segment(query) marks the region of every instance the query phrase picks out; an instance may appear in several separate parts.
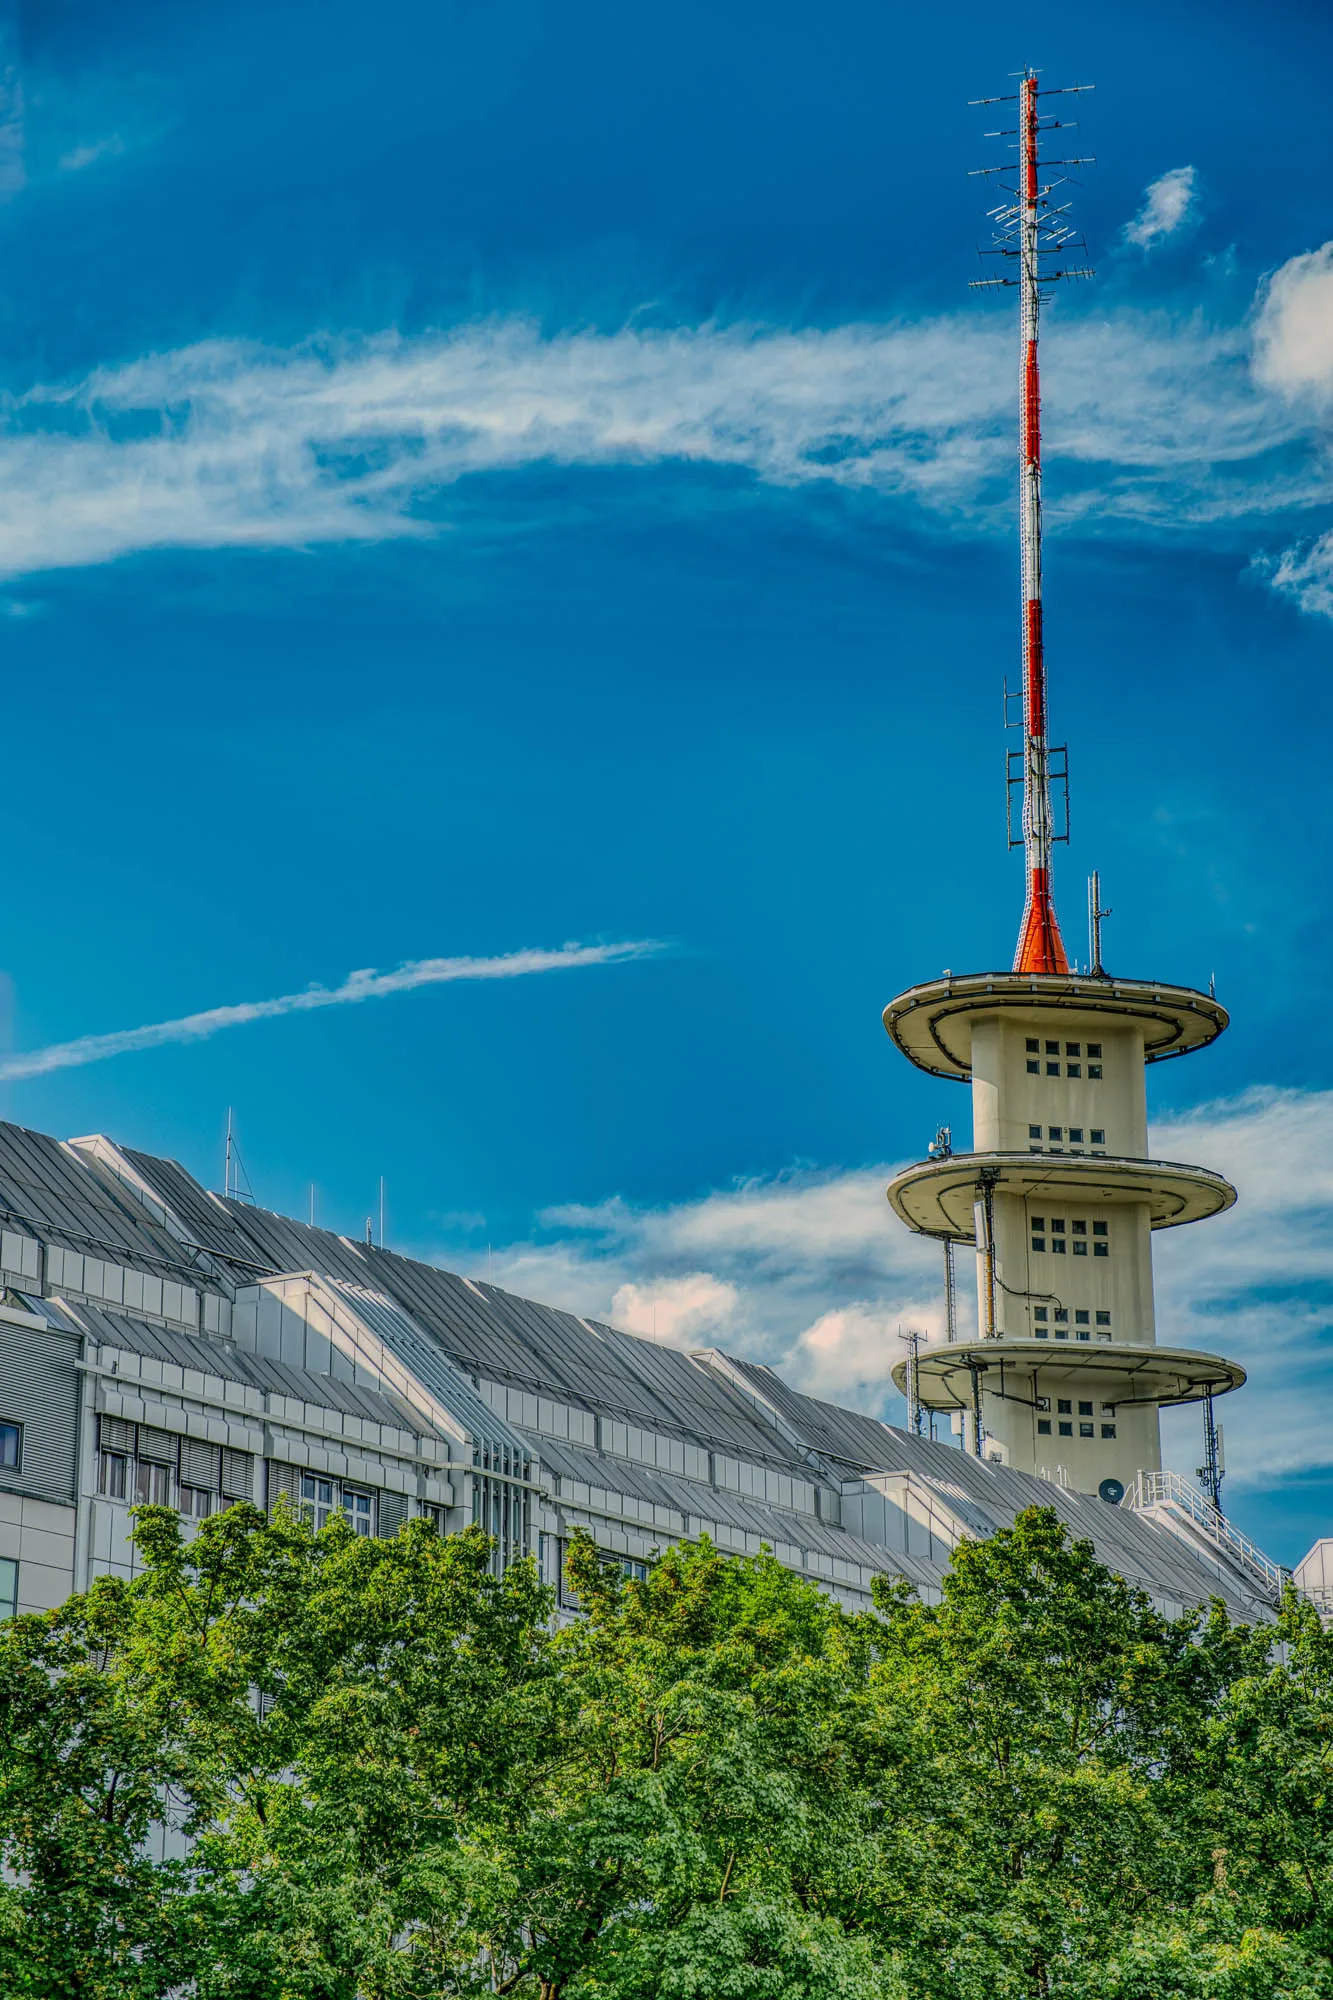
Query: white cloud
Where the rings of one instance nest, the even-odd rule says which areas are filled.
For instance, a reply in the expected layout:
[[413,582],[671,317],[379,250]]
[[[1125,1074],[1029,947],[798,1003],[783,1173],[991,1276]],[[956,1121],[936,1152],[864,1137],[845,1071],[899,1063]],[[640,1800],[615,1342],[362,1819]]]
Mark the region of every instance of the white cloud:
[[1197,171],[1192,165],[1169,170],[1147,187],[1141,209],[1136,216],[1125,228],[1125,238],[1130,244],[1147,249],[1176,233],[1191,219],[1197,200]]
[[[1015,386],[1009,318],[980,309],[921,322],[797,329],[718,325],[545,335],[525,320],[482,321],[433,335],[319,341],[286,351],[221,340],[142,359],[0,401],[0,575],[103,561],[151,548],[300,545],[436,533],[427,512],[464,477],[535,465],[694,464],[729,467],[776,485],[831,483],[901,499],[926,523],[1009,529]],[[1305,415],[1250,372],[1248,328],[1156,311],[1066,318],[1050,345],[1046,387],[1049,456],[1064,465],[1051,482],[1052,514],[1164,531],[1248,520],[1328,498],[1330,485]]]
[[202,1041],[226,1029],[295,1013],[363,1002],[429,986],[460,981],[507,979],[560,970],[617,963],[652,955],[666,948],[653,940],[583,947],[572,943],[555,950],[530,949],[490,958],[464,957],[407,962],[387,973],[366,969],[354,971],[337,987],[312,986],[299,992],[255,1002],[219,1006],[165,1022],[81,1037],[17,1055],[0,1063],[0,1082],[30,1078],[164,1045]]
[[67,172],[81,171],[103,159],[120,155],[124,150],[124,142],[118,134],[112,134],[98,141],[83,143],[73,148],[59,159],[57,164],[60,171]]
[[1289,397],[1309,395],[1326,402],[1333,393],[1333,242],[1287,261],[1271,277],[1264,292],[1255,329],[1255,373],[1261,382]]
[[629,1332],[676,1346],[690,1346],[700,1337],[712,1336],[732,1318],[739,1296],[735,1286],[701,1271],[648,1283],[625,1282],[612,1296],[610,1312],[615,1323]]
[[[621,1201],[548,1211],[539,1221],[552,1238],[494,1250],[493,1276],[511,1289],[686,1347],[713,1345],[775,1366],[802,1389],[903,1421],[903,1405],[887,1378],[903,1352],[898,1329],[916,1326],[930,1338],[943,1337],[942,1251],[896,1224],[883,1197],[891,1164],[858,1170],[755,1180],[661,1209],[636,1209]],[[1163,1343],[1222,1351],[1248,1367],[1250,1384],[1218,1407],[1227,1432],[1232,1488],[1268,1485],[1333,1459],[1333,1094],[1269,1089],[1209,1105],[1160,1125],[1152,1137],[1156,1155],[1215,1166],[1236,1182],[1240,1198],[1234,1210],[1209,1222],[1155,1235],[1159,1338]],[[1169,1461],[1192,1478],[1199,1459],[1199,1411],[1186,1409],[1163,1420]],[[975,1283],[970,1254],[958,1253],[958,1294],[963,1331],[975,1329]]]

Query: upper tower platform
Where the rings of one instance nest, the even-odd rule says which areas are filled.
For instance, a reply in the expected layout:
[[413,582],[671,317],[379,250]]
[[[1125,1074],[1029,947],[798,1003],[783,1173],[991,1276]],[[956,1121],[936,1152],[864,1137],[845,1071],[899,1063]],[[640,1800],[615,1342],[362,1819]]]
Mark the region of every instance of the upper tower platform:
[[1229,1024],[1228,1012],[1215,998],[1191,988],[1103,975],[990,972],[956,976],[951,973],[907,989],[884,1008],[884,1027],[901,1052],[926,1072],[964,1082],[973,1079],[973,1038],[978,1025],[1003,1013],[1009,1022],[1037,1028],[1039,1038],[1065,1039],[1076,1018],[1081,1041],[1103,1030],[1113,1034],[1128,1027],[1141,1033],[1143,1061],[1155,1061],[1190,1053],[1211,1043]]

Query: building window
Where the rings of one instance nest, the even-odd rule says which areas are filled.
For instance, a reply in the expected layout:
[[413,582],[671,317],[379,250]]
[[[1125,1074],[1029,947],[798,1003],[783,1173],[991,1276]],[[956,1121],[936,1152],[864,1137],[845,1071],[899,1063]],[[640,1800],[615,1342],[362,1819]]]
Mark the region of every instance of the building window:
[[213,1512],[217,1496],[207,1489],[182,1485],[180,1499],[180,1511],[185,1515],[197,1518],[205,1518]]
[[1095,1316],[1095,1322],[1098,1327],[1109,1327],[1111,1324],[1111,1315],[1110,1311],[1097,1310]]
[[1075,1310],[1075,1325],[1089,1325],[1089,1312],[1085,1310]]
[[1068,1399],[1057,1399],[1057,1410],[1059,1414],[1072,1414],[1072,1401]]
[[102,1452],[100,1456],[99,1492],[109,1498],[124,1500],[127,1496],[127,1460],[125,1456],[116,1453]]
[[1044,1322],[1048,1320],[1049,1315],[1048,1308],[1044,1306],[1036,1306],[1034,1309],[1034,1318],[1039,1322]]
[[1073,1437],[1073,1427],[1072,1422],[1066,1421],[1058,1421],[1058,1434],[1062,1437]]
[[1081,1144],[1083,1141],[1083,1128],[1071,1128],[1068,1129],[1068,1139],[1071,1144]]
[[1036,1038],[1026,1038],[1025,1046],[1028,1053],[1039,1053],[1039,1040]]
[[370,1493],[344,1488],[342,1498],[343,1511],[355,1534],[371,1537],[374,1531],[374,1496]]
[[1079,1426],[1079,1436],[1085,1438],[1092,1438],[1094,1435],[1094,1425],[1089,1422],[1081,1422]]
[[17,1469],[21,1466],[22,1448],[22,1425],[0,1421],[0,1468],[9,1469]]
[[1090,1401],[1080,1401],[1078,1406],[1080,1416],[1091,1416],[1093,1413],[1093,1403]]
[[1045,1054],[1048,1056],[1058,1056],[1060,1052],[1060,1045],[1059,1041],[1048,1040],[1045,1044]]
[[1040,1140],[1042,1136],[1042,1128],[1040,1124],[1029,1124],[1029,1138]]
[[1089,1080],[1101,1080],[1102,1076],[1102,1066],[1098,1063],[1089,1062],[1087,1066],[1087,1075]]
[[1095,1146],[1105,1145],[1105,1132],[1104,1128],[1091,1128],[1090,1133],[1090,1143]]
[[1046,1075],[1049,1076],[1059,1077],[1061,1073],[1060,1065],[1058,1061],[1051,1061],[1047,1060],[1045,1067]]
[[1070,1078],[1077,1079],[1081,1077],[1082,1067],[1078,1061],[1073,1061],[1066,1064],[1066,1073]]
[[1116,1404],[1103,1402],[1101,1406],[1101,1414],[1105,1417],[1109,1416],[1114,1417],[1116,1413]]
[[1109,1256],[1109,1245],[1104,1241],[1095,1241],[1093,1245],[1093,1252],[1095,1257],[1105,1257]]
[[1047,1137],[1053,1142],[1058,1142],[1062,1139],[1063,1133],[1063,1128],[1059,1127],[1048,1127]]
[[1065,1055],[1072,1056],[1078,1057],[1081,1053],[1081,1044],[1077,1042],[1065,1042]]
[[1116,1437],[1116,1425],[1113,1423],[1103,1423],[1100,1428],[1102,1440],[1114,1440]]
[[10,1619],[17,1615],[18,1598],[18,1562],[11,1559],[0,1559],[0,1620]]
[[1050,1418],[1038,1419],[1036,1427],[1038,1435],[1045,1436],[1050,1436],[1052,1433],[1052,1424]]
[[300,1484],[301,1488],[300,1497],[301,1509],[317,1532],[326,1527],[335,1510],[335,1494],[333,1481],[302,1473]]
[[137,1460],[134,1467],[133,1496],[136,1505],[161,1505],[168,1506],[172,1504],[172,1471],[168,1465],[146,1460]]
[[1033,1075],[1040,1075],[1040,1064],[1038,1060],[1029,1058],[1026,1063],[1026,1073]]

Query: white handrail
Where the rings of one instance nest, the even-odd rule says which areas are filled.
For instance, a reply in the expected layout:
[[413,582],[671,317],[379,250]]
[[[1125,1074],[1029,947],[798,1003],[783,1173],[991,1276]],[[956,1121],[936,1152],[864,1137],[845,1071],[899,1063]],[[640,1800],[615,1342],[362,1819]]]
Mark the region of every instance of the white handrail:
[[1220,1549],[1262,1576],[1276,1600],[1291,1578],[1289,1571],[1276,1564],[1252,1541],[1221,1514],[1206,1496],[1174,1471],[1139,1471],[1122,1504],[1135,1512],[1162,1505],[1178,1509]]

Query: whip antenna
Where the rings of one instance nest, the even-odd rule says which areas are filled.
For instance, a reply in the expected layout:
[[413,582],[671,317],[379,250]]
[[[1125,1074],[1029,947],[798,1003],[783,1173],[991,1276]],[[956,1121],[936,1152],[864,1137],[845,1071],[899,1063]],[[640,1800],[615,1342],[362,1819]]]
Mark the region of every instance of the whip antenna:
[[[1016,94],[972,101],[980,105],[1015,103],[1019,114],[1017,127],[985,134],[1008,141],[1016,159],[974,170],[977,176],[1012,176],[999,184],[1005,199],[988,212],[994,234],[989,254],[1014,260],[1016,272],[973,281],[973,290],[1015,286],[1020,290],[1020,525],[1022,592],[1022,750],[1008,752],[1006,772],[1010,846],[1024,846],[1026,867],[1026,898],[1014,964],[1015,972],[1066,974],[1070,968],[1053,904],[1052,845],[1069,837],[1067,747],[1049,743],[1042,610],[1040,387],[1038,354],[1040,305],[1046,287],[1060,281],[1092,277],[1093,271],[1080,261],[1087,249],[1068,218],[1069,203],[1055,199],[1068,176],[1050,172],[1093,163],[1088,157],[1049,158],[1042,155],[1043,140],[1074,123],[1040,111],[1040,99],[1091,90],[1088,84],[1043,91],[1036,70],[1021,71]],[[1013,831],[1012,798],[1018,788],[1022,797],[1021,833]],[[1052,794],[1058,786],[1062,811],[1057,821]]]

